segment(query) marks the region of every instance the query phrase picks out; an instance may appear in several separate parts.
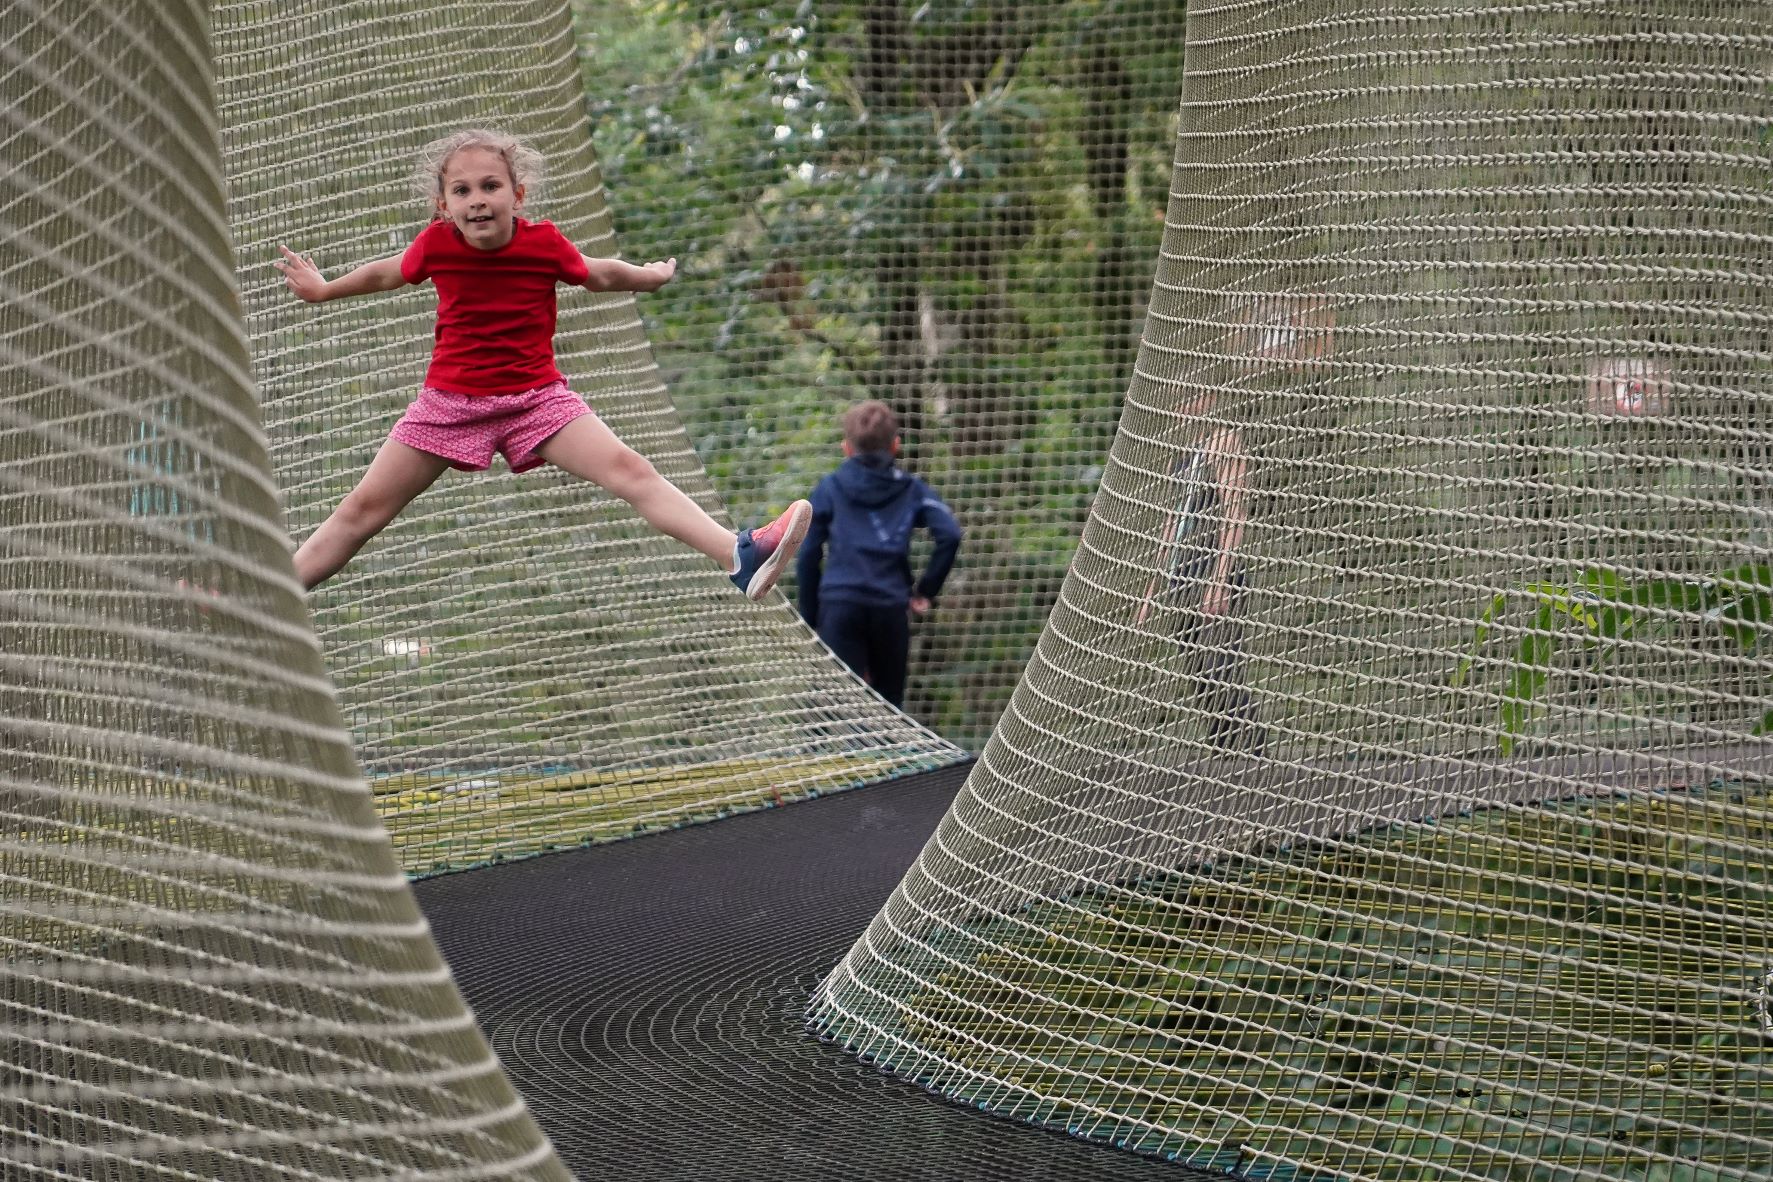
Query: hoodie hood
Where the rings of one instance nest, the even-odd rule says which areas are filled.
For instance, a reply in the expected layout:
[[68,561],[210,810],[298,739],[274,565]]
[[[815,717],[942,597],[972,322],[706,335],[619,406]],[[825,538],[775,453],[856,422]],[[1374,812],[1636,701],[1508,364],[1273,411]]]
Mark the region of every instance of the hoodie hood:
[[895,465],[891,452],[865,452],[849,457],[836,471],[835,480],[846,495],[858,505],[874,508],[887,504],[911,491],[913,483],[909,476]]

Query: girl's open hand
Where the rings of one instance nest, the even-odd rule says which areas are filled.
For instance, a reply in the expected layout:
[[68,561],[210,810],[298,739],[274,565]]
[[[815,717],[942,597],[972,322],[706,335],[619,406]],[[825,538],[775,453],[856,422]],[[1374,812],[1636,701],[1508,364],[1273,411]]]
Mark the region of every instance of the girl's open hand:
[[673,277],[676,269],[676,259],[674,257],[663,261],[652,261],[639,268],[648,275],[650,286],[643,288],[649,291],[656,291]]
[[311,258],[299,254],[280,244],[278,248],[284,257],[272,263],[282,274],[289,289],[297,296],[307,302],[319,302],[325,299],[326,281]]

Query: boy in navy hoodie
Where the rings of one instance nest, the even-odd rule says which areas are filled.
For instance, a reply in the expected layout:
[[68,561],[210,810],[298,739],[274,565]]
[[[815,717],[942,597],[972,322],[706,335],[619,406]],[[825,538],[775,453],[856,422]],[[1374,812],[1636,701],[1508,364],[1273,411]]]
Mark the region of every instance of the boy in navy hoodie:
[[[909,648],[909,616],[928,613],[953,564],[963,534],[950,509],[924,482],[894,465],[900,444],[896,415],[885,403],[869,400],[853,407],[843,416],[845,463],[818,483],[811,496],[812,520],[797,558],[800,612],[828,646],[892,705],[903,706]],[[910,571],[909,548],[913,529],[928,528],[934,544],[925,572],[914,582]],[[829,542],[830,562],[823,556]]]

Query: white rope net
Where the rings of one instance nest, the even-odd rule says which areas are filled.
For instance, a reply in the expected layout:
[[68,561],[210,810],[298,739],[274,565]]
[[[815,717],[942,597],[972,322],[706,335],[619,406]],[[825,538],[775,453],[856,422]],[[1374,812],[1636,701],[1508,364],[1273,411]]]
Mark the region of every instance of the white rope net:
[[[834,659],[780,598],[752,606],[702,556],[653,532],[626,504],[550,468],[513,478],[500,463],[489,475],[447,474],[312,599],[316,623],[359,755],[372,776],[379,809],[410,871],[459,867],[776,803],[955,762],[963,753],[884,705]],[[215,13],[219,111],[247,326],[277,481],[298,536],[314,528],[354,484],[419,386],[429,354],[434,297],[429,287],[311,306],[292,298],[271,266],[281,242],[313,255],[327,275],[401,251],[430,217],[408,180],[420,146],[455,127],[494,124],[525,137],[548,158],[549,174],[525,205],[593,256],[619,253],[590,143],[567,6],[561,0],[448,6],[413,0],[303,1],[218,3]],[[615,432],[718,518],[725,515],[669,401],[632,298],[561,289],[556,353],[563,371]],[[802,490],[743,504],[739,524],[761,524]]]
[[576,0],[599,159],[615,192],[620,241],[639,256],[678,255],[685,265],[670,297],[645,304],[674,402],[717,490],[733,506],[803,494],[840,463],[841,414],[862,398],[889,401],[901,418],[904,463],[949,502],[967,535],[935,611],[913,625],[906,711],[950,740],[979,751],[1011,695],[1062,582],[1096,491],[1133,362],[1164,222],[1181,89],[1183,0],[979,0],[927,3],[777,0],[740,6],[654,5],[628,0]]
[[1107,1141],[1269,1180],[1764,1179],[1773,1168],[1773,811],[1767,731],[1773,720],[1772,304],[1773,6],[1754,0],[1487,2],[1196,0],[1188,12],[1181,136],[1150,314],[1118,435],[1076,559],[1032,660],[966,789],[896,893],[815,999],[814,1021],[865,1056],[958,1099]]
[[439,958],[357,768],[295,583],[253,397],[224,214],[205,8],[198,3],[48,1],[10,5],[0,50],[5,112],[0,151],[0,711],[0,1174],[9,1179],[565,1178],[565,1171],[505,1080]]
[[[1758,1180],[1773,1167],[1773,908],[1769,904],[1769,326],[1773,7],[1763,0],[1574,0],[1522,4],[1197,2],[1188,17],[1181,131],[1148,322],[1116,444],[1056,610],[969,787],[887,908],[823,989],[814,1017],[834,1038],[960,1099],[1097,1138],[1264,1178]],[[303,246],[329,270],[397,250],[424,216],[399,181],[413,148],[447,125],[499,121],[529,135],[554,163],[543,211],[590,251],[614,251],[560,4],[231,3],[214,14],[216,106],[201,6],[32,2],[0,39],[6,91],[0,482],[0,942],[0,1160],[10,1177],[559,1177],[559,1169],[463,1012],[400,874],[474,863],[934,766],[958,753],[871,699],[778,604],[747,607],[715,573],[585,487],[502,476],[446,481],[315,601],[326,673],[289,572],[280,491],[301,534],[349,487],[418,381],[430,313],[423,294],[307,308],[277,290],[271,244]],[[610,423],[708,506],[718,505],[670,408],[630,299],[566,302],[560,355]],[[898,77],[918,37],[978,57],[1065,52],[1064,43],[997,42],[966,21],[1015,7],[832,7],[828,29],[881,32],[869,17],[903,17],[867,78]],[[1001,304],[968,304],[960,264],[905,287],[937,346],[884,356],[935,421],[956,404],[924,367]],[[978,473],[1048,405],[1013,400],[975,423]],[[792,494],[733,479],[758,520]],[[1155,20],[1117,41],[1131,60],[1168,27]],[[270,464],[251,399],[256,376],[269,404]]]

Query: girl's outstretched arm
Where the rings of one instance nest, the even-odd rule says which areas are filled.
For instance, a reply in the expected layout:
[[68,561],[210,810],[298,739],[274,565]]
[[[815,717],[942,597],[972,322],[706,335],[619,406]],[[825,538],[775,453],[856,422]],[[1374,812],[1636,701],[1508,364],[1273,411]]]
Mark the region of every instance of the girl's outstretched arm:
[[676,260],[654,261],[639,267],[618,259],[583,256],[589,274],[583,286],[590,291],[616,291],[647,292],[656,291],[673,277],[676,267]]
[[310,258],[279,244],[279,249],[284,257],[273,264],[282,273],[289,289],[306,302],[319,302],[368,293],[392,290],[407,285],[401,273],[401,256],[392,256],[363,264],[334,280],[327,281]]

